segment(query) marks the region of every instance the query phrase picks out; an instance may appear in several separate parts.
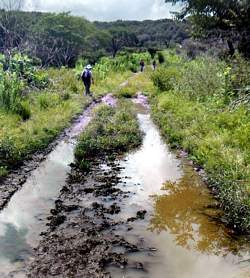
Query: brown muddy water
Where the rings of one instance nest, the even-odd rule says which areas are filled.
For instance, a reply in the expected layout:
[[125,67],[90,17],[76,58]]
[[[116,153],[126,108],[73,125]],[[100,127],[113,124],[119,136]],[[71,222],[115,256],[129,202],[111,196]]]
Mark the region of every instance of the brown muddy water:
[[[119,185],[122,190],[130,192],[125,204],[121,206],[121,214],[112,217],[124,220],[125,224],[117,227],[115,232],[125,237],[128,242],[138,245],[140,252],[125,254],[130,262],[126,268],[111,267],[107,268],[112,277],[161,278],[216,278],[250,278],[250,247],[246,238],[237,238],[217,220],[221,213],[216,207],[216,202],[211,195],[202,180],[185,159],[178,159],[162,140],[158,130],[150,118],[149,111],[141,106],[138,106],[138,117],[141,128],[145,135],[142,146],[137,150],[129,154],[119,162],[123,170],[120,175],[122,179]],[[39,167],[34,171],[21,190],[14,195],[8,205],[0,214],[0,277],[25,277],[24,267],[32,258],[32,250],[39,243],[39,234],[46,229],[47,218],[62,187],[70,170],[69,164],[73,161],[74,139],[85,127],[91,118],[89,109],[80,120],[69,130],[67,138],[63,140]],[[148,210],[145,219],[133,222],[125,221],[130,217],[134,217],[138,210]],[[113,251],[124,253],[123,249]],[[109,100],[104,101],[111,105]]]

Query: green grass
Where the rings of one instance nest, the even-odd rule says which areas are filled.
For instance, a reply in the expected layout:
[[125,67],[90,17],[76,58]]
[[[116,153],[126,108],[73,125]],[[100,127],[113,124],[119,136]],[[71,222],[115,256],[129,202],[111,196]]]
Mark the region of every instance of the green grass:
[[93,159],[107,155],[111,155],[115,153],[122,153],[127,151],[140,145],[142,140],[142,135],[137,120],[136,115],[130,103],[125,101],[120,101],[115,108],[104,105],[97,108],[92,121],[80,137],[75,152],[75,156],[78,163],[82,169],[86,169],[90,164]]
[[[84,87],[81,80],[77,78],[74,71],[65,68],[55,69],[50,69],[41,71],[41,75],[47,74],[50,79],[49,86],[45,89],[40,90],[36,89],[28,88],[27,95],[21,102],[18,113],[2,108],[0,108],[0,176],[6,176],[9,169],[18,164],[23,160],[36,151],[41,150],[47,147],[49,143],[53,141],[60,132],[69,125],[73,117],[77,114],[81,112],[91,99],[83,96]],[[113,91],[133,73],[129,72],[117,73],[111,72],[104,79],[96,82],[92,89],[97,97],[105,94],[108,92]]]
[[130,77],[128,80],[127,84],[125,86],[121,87],[116,91],[114,95],[119,98],[130,98],[135,97],[138,92],[141,92],[146,95],[149,95],[154,89],[153,83],[152,83],[151,79],[152,69],[148,67],[144,73],[143,74],[139,73]]
[[225,219],[229,225],[233,226],[237,230],[243,232],[250,232],[250,116],[248,106],[242,104],[231,110],[230,103],[234,102],[236,98],[232,93],[228,91],[228,66],[226,63],[209,58],[204,57],[191,61],[180,61],[176,64],[170,62],[155,73],[152,79],[156,86],[151,97],[152,113],[154,119],[160,128],[166,139],[175,147],[179,147],[184,149],[189,153],[189,157],[198,164],[204,167],[209,179],[209,183],[216,188],[218,197],[225,212]]
[[121,84],[133,75],[131,71],[126,71],[124,72],[111,72],[103,79],[99,79],[94,76],[95,83],[94,84],[91,88],[91,91],[93,91],[96,98],[104,95],[108,93],[112,93],[116,91],[120,84]]
[[[0,108],[0,176],[3,176],[7,174],[8,169],[19,163],[29,155],[38,150],[43,149],[66,127],[68,126],[74,116],[82,111],[89,101],[88,99],[81,96],[78,90],[71,89],[75,86],[80,88],[80,84],[72,77],[74,76],[72,72],[68,70],[49,70],[49,75],[51,79],[51,84],[46,90],[40,91],[30,91],[27,97],[25,97],[25,103],[30,109],[30,114],[26,121],[22,116]],[[65,98],[66,91],[69,97]],[[67,81],[64,80],[71,80],[71,82]]]
[[228,222],[236,228],[240,230],[249,230],[250,218],[249,186],[250,174],[249,168],[250,162],[249,150],[250,126],[249,116],[246,110],[242,107],[232,112],[226,109],[220,113],[211,111],[207,105],[191,101],[185,97],[172,93],[159,95],[155,98],[152,112],[155,120],[160,127],[164,135],[172,145],[183,148],[190,154],[190,158],[198,164],[203,166],[210,179],[211,184],[215,185],[218,190],[218,194],[223,204],[226,214]]

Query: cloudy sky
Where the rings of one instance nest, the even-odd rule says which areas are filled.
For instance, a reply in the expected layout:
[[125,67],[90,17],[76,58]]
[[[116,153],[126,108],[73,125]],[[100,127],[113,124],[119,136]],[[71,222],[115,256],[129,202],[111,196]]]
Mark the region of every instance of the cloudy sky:
[[170,4],[166,4],[164,0],[25,0],[24,10],[34,10],[54,12],[71,11],[71,13],[76,15],[83,16],[90,20],[95,20],[110,21],[119,19],[130,20],[136,19],[137,20],[150,19],[171,18],[171,11],[175,11],[177,7],[174,7]]

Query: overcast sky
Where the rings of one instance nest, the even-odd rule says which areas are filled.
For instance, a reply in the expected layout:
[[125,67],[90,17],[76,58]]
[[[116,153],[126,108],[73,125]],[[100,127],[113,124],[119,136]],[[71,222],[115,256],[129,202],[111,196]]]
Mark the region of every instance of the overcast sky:
[[171,11],[175,11],[177,7],[174,7],[170,4],[166,4],[164,0],[25,0],[25,4],[24,9],[29,11],[34,10],[50,12],[54,12],[71,11],[72,14],[82,16],[90,20],[110,21],[120,19],[127,20],[131,20],[135,19],[137,20],[150,19],[171,18]]

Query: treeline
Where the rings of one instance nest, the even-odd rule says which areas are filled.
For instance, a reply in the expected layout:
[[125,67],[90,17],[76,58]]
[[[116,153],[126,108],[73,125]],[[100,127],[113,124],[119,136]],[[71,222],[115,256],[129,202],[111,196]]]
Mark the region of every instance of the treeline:
[[[164,19],[160,20],[128,21],[119,20],[114,22],[94,22],[95,26],[101,30],[108,30],[113,36],[117,40],[112,42],[116,44],[116,48],[112,47],[114,52],[117,48],[119,51],[119,34],[123,32],[129,34],[135,38],[135,45],[127,45],[127,47],[131,47],[135,46],[140,48],[149,49],[164,49],[177,43],[181,44],[184,40],[190,37],[189,32],[189,24],[185,21],[174,21],[170,19]],[[132,32],[129,30],[133,30]]]
[[68,13],[62,13],[58,14],[34,12],[12,11],[0,10],[0,51],[6,55],[16,51],[27,54],[42,63],[43,66],[73,66],[79,57],[83,57],[93,64],[101,57],[109,55],[115,56],[120,51],[126,49],[133,51],[147,50],[149,48],[153,48],[159,50],[171,44],[180,43],[188,36],[187,23],[179,23],[172,20],[144,21],[145,22],[129,21],[119,21],[110,23],[98,22],[92,23],[81,17],[72,16]]

